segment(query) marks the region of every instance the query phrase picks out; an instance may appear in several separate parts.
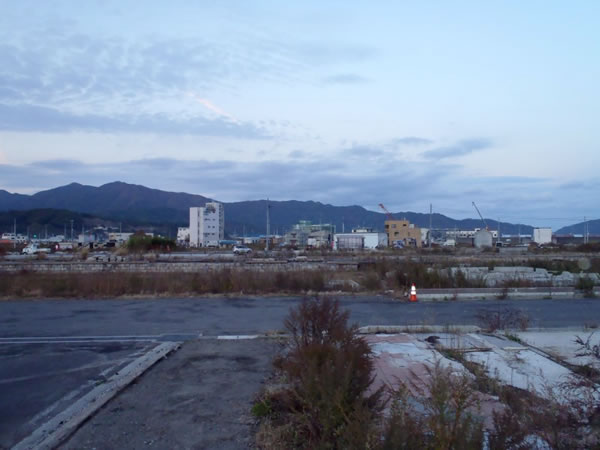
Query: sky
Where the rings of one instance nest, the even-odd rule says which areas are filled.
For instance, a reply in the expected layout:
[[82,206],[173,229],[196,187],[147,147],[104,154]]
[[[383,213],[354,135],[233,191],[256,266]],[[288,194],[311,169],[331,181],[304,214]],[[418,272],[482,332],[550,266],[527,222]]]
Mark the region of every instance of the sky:
[[600,217],[599,178],[600,157],[600,1],[516,1],[324,2],[238,1],[0,1],[0,190],[28,194],[74,182],[96,186],[117,180],[170,191],[196,193],[222,201],[265,199],[318,201],[336,205],[358,205],[377,211],[379,202],[394,211],[437,212],[458,219],[477,216],[472,201],[489,218],[555,228]]

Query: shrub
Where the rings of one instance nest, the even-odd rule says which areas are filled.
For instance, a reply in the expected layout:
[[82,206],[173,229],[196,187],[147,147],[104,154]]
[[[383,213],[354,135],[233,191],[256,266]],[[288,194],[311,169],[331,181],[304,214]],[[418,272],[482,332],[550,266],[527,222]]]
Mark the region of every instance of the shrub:
[[595,283],[594,282],[590,277],[586,276],[580,276],[577,281],[575,287],[577,289],[584,292],[585,295],[589,296],[593,296]]
[[131,236],[127,242],[127,249],[134,252],[137,252],[153,250],[168,251],[173,249],[177,246],[174,240],[156,236],[148,236],[141,232],[137,232]]
[[282,373],[289,384],[284,390],[272,396],[269,402],[276,417],[273,430],[285,441],[285,447],[298,448],[365,448],[375,441],[375,420],[383,407],[382,388],[369,393],[373,378],[372,372],[373,366],[371,351],[366,341],[356,334],[357,327],[348,325],[349,312],[341,312],[337,300],[313,298],[304,300],[296,309],[292,309],[284,323],[290,337],[286,352],[275,360],[274,364]]

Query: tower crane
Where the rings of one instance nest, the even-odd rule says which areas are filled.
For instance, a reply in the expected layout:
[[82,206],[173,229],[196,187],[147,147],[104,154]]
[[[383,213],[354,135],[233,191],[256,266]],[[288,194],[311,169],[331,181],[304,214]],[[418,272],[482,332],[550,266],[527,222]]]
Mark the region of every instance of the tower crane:
[[485,230],[488,231],[489,231],[489,228],[485,220],[479,210],[474,201],[473,200],[472,204],[478,213],[485,227]]
[[379,203],[379,207],[384,211],[388,220],[396,220],[394,216],[392,215],[382,203]]

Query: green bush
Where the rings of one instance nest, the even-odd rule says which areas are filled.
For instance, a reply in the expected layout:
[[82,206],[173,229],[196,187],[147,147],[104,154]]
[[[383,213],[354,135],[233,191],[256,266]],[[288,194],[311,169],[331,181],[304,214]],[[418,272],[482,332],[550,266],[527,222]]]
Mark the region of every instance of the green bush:
[[149,251],[151,250],[168,251],[175,249],[176,245],[175,240],[154,236],[148,236],[142,233],[137,233],[132,235],[127,242],[127,249],[134,252]]

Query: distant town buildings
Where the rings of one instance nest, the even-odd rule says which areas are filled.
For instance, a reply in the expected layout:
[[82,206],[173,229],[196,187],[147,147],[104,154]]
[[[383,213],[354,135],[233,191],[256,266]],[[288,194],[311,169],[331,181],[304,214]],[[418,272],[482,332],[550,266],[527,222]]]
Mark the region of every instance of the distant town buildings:
[[108,235],[108,241],[116,243],[118,245],[120,245],[128,241],[129,239],[133,234],[134,233],[128,232],[109,232]]
[[224,209],[223,204],[216,202],[207,202],[204,207],[191,207],[190,212],[189,233],[190,247],[219,247],[219,241],[224,240]]

